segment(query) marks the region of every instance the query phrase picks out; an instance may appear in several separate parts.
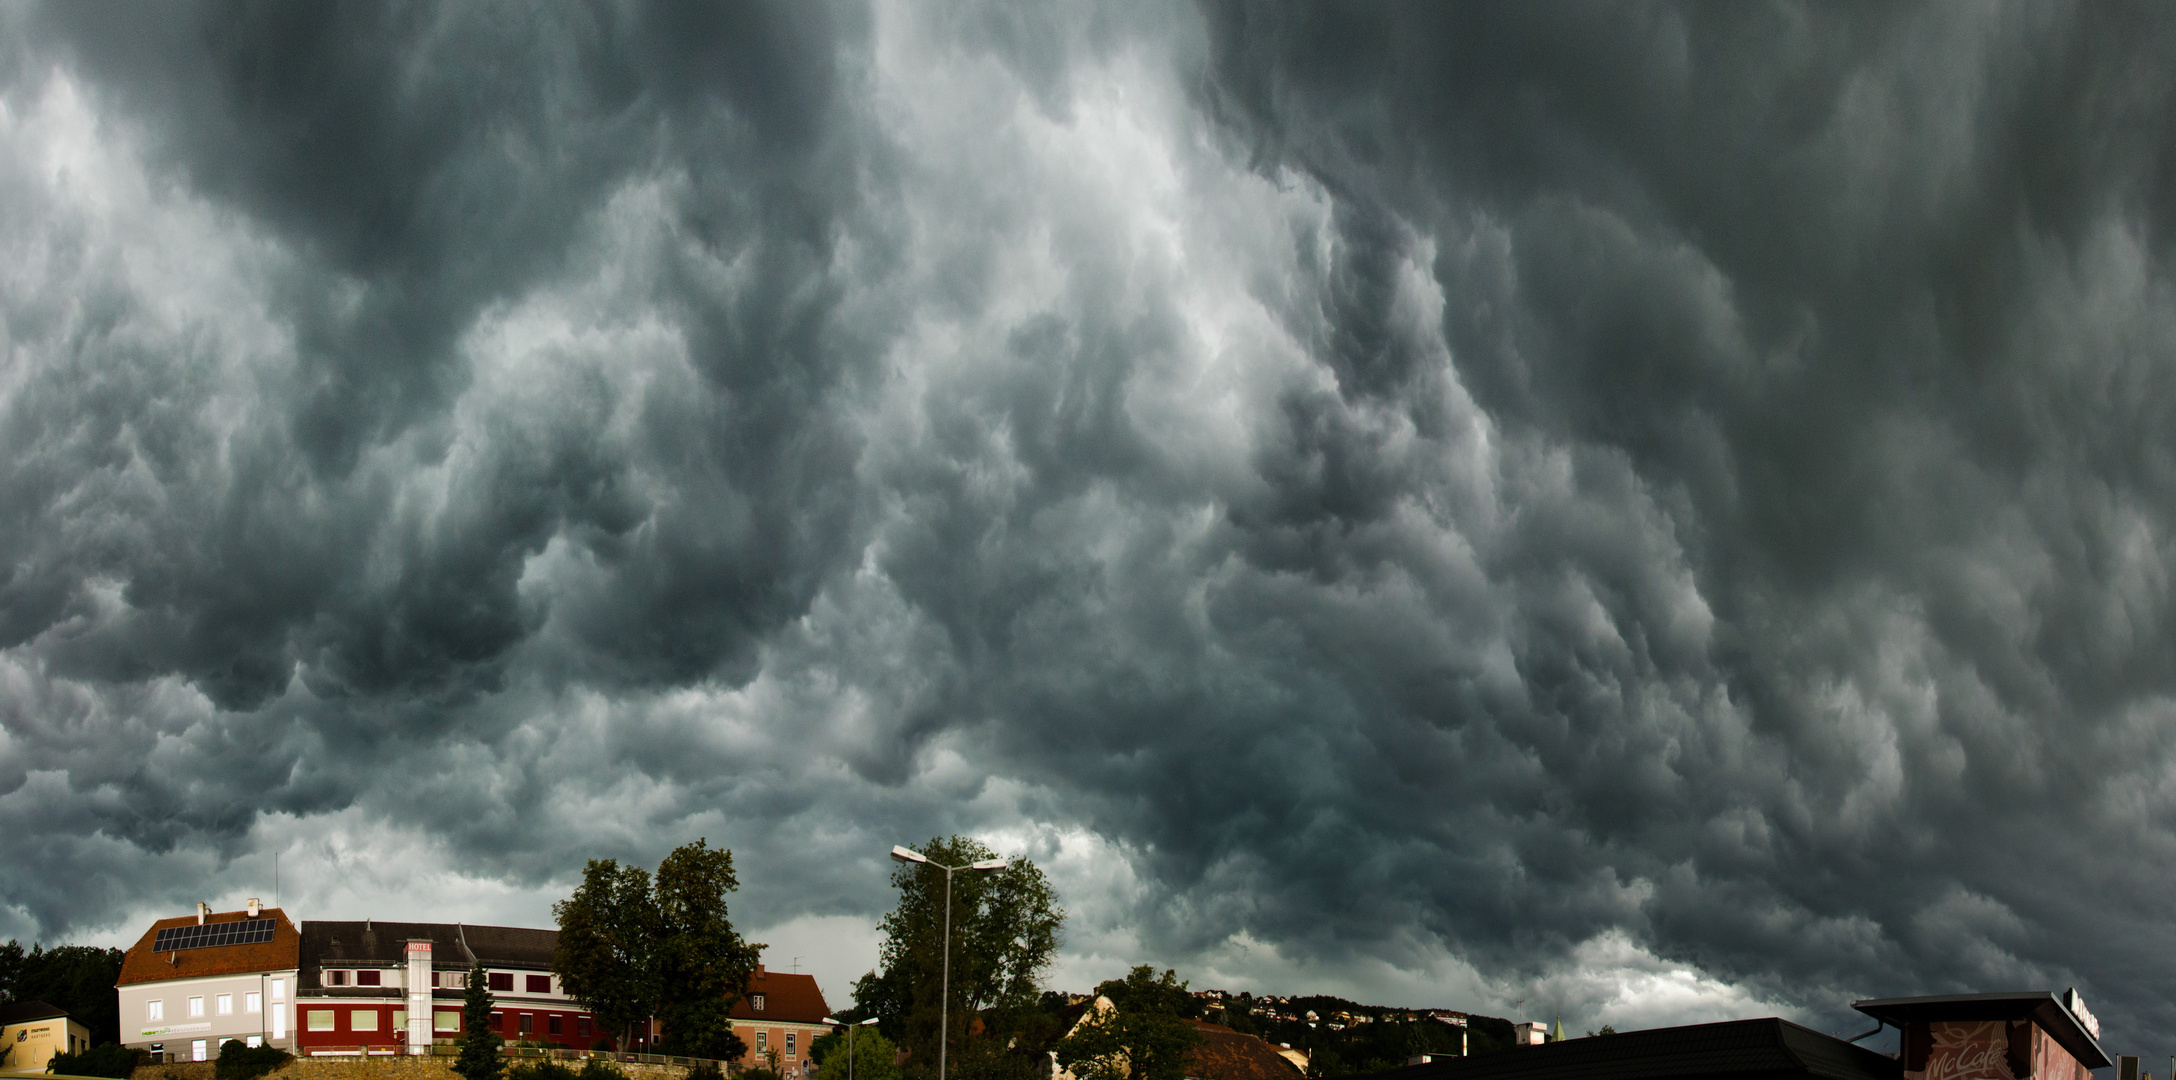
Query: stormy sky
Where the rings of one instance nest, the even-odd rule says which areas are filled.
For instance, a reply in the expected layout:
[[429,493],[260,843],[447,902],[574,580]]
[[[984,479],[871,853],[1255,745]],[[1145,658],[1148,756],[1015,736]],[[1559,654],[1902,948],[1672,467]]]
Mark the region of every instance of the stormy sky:
[[274,892],[294,915],[544,923],[587,857],[645,862],[699,835],[736,852],[739,923],[833,996],[872,963],[892,844],[967,832],[1046,867],[1072,916],[1054,984],[1078,989],[1147,961],[1206,985],[1630,1026],[1777,1013],[1840,1032],[1852,997],[2080,987],[2118,1052],[2165,1053],[2176,1041],[2176,662],[2176,20],[2148,5],[698,4],[0,6],[0,866],[0,936],[127,942],[153,917]]

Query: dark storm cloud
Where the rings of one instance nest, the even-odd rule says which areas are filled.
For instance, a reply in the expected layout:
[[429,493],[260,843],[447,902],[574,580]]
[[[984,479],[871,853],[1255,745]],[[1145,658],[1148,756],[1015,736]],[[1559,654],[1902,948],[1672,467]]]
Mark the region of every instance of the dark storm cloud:
[[1829,1020],[1850,995],[2080,984],[2125,1040],[2176,1027],[2152,990],[2169,835],[2171,418],[2167,20],[2125,9],[1482,8],[605,6],[528,9],[165,7],[149,14],[72,4],[13,17],[4,121],[0,520],[0,854],[70,867],[85,885],[20,884],[4,894],[23,933],[102,925],[184,897],[265,850],[309,846],[338,867],[444,863],[513,887],[543,887],[593,855],[644,859],[700,834],[742,853],[748,912],[866,915],[884,900],[865,853],[940,828],[999,835],[1074,875],[1077,945],[1215,966],[1251,940],[1305,972],[1470,963],[1486,995],[1556,1001],[1568,1016],[1644,1015],[1624,990],[1650,971],[1694,970],[1720,1001],[1787,1006]]

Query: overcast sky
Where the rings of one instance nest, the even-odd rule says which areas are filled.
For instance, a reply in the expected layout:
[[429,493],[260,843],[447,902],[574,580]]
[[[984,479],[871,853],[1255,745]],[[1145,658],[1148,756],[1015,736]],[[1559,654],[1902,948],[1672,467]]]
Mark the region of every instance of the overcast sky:
[[1631,1026],[1779,1013],[1839,1032],[1853,997],[2080,987],[2119,1053],[2176,1045],[2176,293],[2176,20],[2153,4],[1244,5],[789,2],[776,5],[0,5],[0,936],[125,943],[155,917],[275,892],[293,916],[545,923],[588,857],[655,860],[697,836],[735,851],[738,922],[841,1003],[874,956],[892,845],[961,831],[1044,866],[1071,914],[1054,984],[1079,989],[1145,961],[1207,985]]

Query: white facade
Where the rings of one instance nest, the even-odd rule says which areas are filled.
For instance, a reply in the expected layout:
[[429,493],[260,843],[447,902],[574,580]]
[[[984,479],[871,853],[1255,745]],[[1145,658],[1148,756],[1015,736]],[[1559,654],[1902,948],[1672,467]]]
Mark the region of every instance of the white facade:
[[158,1050],[173,1060],[215,1060],[220,1044],[229,1039],[292,1048],[296,971],[290,970],[185,978],[120,985],[117,990],[123,1044],[133,1049]]

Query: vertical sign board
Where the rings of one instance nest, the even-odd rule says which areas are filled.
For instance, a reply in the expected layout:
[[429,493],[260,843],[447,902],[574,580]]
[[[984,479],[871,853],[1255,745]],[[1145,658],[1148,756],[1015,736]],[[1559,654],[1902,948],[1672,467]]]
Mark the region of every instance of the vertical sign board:
[[412,940],[407,942],[405,956],[407,964],[406,978],[407,1010],[406,1049],[409,1054],[420,1056],[428,1053],[432,1035],[433,1008],[432,991],[434,981],[432,943],[428,940]]

